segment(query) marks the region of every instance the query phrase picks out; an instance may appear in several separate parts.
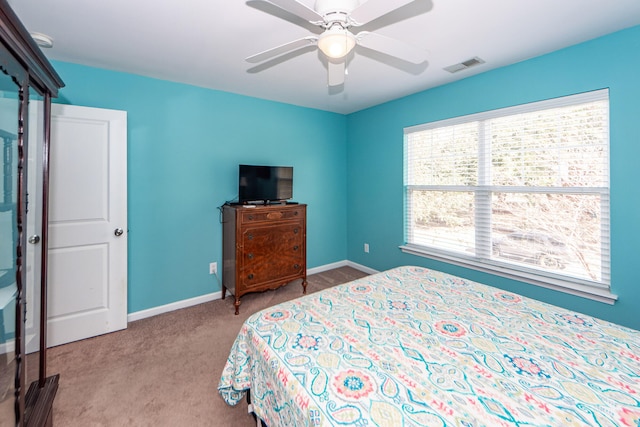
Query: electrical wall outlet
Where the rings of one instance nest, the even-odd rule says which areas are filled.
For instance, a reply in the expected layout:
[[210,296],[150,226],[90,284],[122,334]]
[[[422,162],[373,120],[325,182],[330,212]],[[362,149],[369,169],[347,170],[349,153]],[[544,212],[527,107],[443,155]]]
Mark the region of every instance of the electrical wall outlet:
[[369,245],[368,243],[364,243],[364,251],[365,253],[369,253]]
[[211,274],[217,274],[217,262],[213,262],[209,264],[210,269],[209,271],[210,273]]

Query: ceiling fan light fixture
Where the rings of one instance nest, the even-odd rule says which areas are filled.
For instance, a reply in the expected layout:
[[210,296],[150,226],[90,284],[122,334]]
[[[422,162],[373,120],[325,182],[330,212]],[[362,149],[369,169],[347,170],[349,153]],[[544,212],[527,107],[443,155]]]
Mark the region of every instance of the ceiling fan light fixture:
[[335,26],[323,32],[320,36],[317,43],[319,49],[328,57],[334,59],[340,59],[347,55],[354,47],[356,43],[355,36],[347,30],[339,26]]

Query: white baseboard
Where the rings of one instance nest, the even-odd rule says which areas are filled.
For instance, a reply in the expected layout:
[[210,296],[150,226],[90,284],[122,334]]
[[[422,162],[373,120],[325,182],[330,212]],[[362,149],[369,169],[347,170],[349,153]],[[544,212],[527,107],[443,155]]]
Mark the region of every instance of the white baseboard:
[[307,270],[307,275],[311,275],[338,268],[342,267],[347,266],[348,261],[344,260],[343,261],[339,261],[334,263],[327,264],[320,266],[308,269]]
[[128,314],[127,319],[130,322],[158,315],[176,310],[193,306],[214,300],[221,299],[222,295],[220,291],[200,296],[152,308]]
[[360,264],[349,261],[346,261],[346,265],[350,267],[354,268],[366,273],[371,274],[375,274],[379,272],[379,271]]
[[337,262],[323,265],[324,266],[315,267],[307,270],[307,275],[311,275],[338,268],[348,266],[369,274],[374,274],[379,272],[379,271],[357,263],[352,262],[347,260]]
[[0,354],[11,353],[13,354],[10,356],[13,356],[15,352],[15,341],[16,340],[12,339],[4,343],[0,344]]
[[[128,314],[127,318],[128,322],[132,322],[176,310],[193,306],[214,300],[221,299],[222,295],[221,291],[207,294],[201,296],[179,301],[156,307]],[[324,266],[315,267],[307,270],[307,275],[315,274],[341,267],[348,266],[359,270],[369,274],[377,273],[378,271],[362,265],[345,260],[337,262],[323,265]]]

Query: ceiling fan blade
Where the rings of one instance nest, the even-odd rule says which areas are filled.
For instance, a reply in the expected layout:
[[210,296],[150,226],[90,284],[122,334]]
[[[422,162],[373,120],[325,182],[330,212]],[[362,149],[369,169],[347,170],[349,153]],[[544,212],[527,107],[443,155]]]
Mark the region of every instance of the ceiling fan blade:
[[356,37],[358,44],[366,48],[384,53],[415,64],[421,64],[427,60],[427,52],[398,40],[375,33],[374,33],[364,31],[357,34]]
[[368,0],[356,8],[352,11],[350,17],[351,17],[352,25],[357,26],[363,25],[375,19],[416,0],[396,0],[392,1],[386,0]]
[[282,9],[300,17],[310,22],[315,23],[321,23],[324,21],[322,16],[314,10],[303,4],[295,0],[265,0],[281,8]]
[[254,63],[258,63],[272,58],[307,46],[316,44],[318,38],[314,36],[310,36],[290,42],[284,44],[250,56],[245,59],[247,62]]
[[345,80],[345,63],[344,59],[339,62],[332,62],[330,59],[328,62],[328,86],[338,86],[343,84]]

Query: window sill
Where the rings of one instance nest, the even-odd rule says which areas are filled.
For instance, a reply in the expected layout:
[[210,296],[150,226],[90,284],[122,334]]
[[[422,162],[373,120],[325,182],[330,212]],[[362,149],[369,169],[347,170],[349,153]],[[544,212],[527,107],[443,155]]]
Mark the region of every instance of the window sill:
[[407,244],[399,247],[403,252],[471,269],[546,288],[589,299],[613,305],[619,296],[611,293],[608,288],[592,286],[585,284],[564,279],[544,276],[531,272],[515,270],[501,265],[482,262],[459,255],[445,254],[441,252],[431,251],[427,248],[415,245]]

